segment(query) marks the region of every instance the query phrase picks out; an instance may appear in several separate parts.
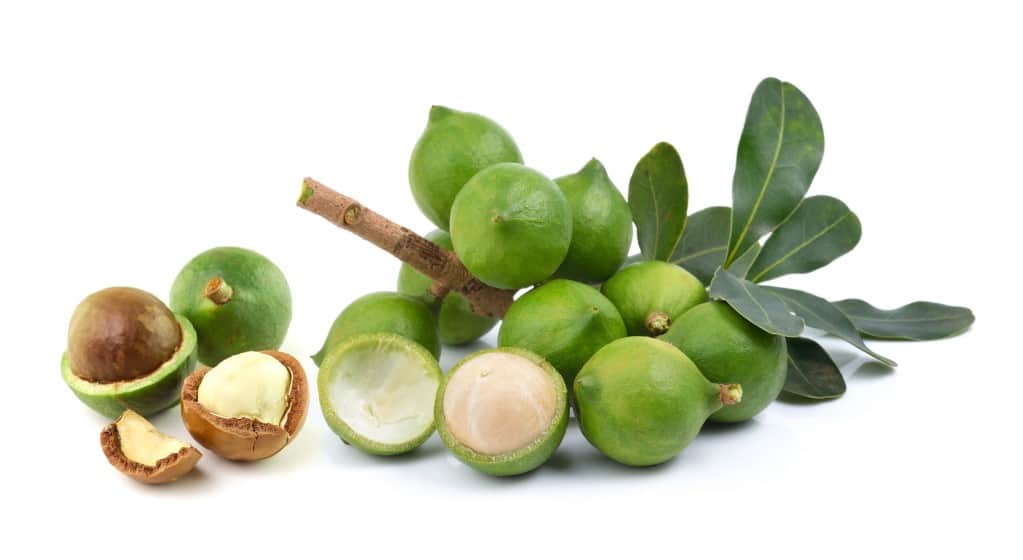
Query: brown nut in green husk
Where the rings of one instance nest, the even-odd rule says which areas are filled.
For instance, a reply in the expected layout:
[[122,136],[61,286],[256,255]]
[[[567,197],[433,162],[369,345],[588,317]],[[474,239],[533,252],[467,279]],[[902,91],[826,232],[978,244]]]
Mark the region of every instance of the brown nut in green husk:
[[80,400],[95,410],[113,419],[129,408],[146,417],[176,404],[179,398],[182,381],[196,365],[196,334],[191,324],[185,317],[176,315],[156,297],[145,291],[127,287],[113,287],[91,294],[78,305],[70,321],[67,348],[62,360],[62,377]]
[[308,386],[304,370],[298,361],[289,354],[267,350],[260,352],[246,352],[229,357],[213,368],[202,367],[194,372],[185,380],[181,397],[182,418],[189,432],[200,444],[227,459],[241,461],[255,461],[274,455],[288,444],[301,429],[308,409]]
[[142,416],[129,409],[124,412],[116,421],[106,426],[100,434],[100,442],[104,453],[110,464],[123,474],[145,484],[162,484],[174,481],[191,471],[201,457],[201,453],[190,445],[160,432]]

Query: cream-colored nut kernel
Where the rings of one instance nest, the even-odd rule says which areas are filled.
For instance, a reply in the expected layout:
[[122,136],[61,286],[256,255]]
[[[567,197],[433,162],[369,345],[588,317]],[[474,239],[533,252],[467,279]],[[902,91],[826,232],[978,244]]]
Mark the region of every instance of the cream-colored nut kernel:
[[546,371],[526,358],[510,353],[493,352],[482,354],[461,365],[449,380],[444,395],[443,406],[446,422],[451,433],[462,444],[482,454],[499,455],[513,452],[526,447],[538,439],[549,428],[557,412],[558,398],[554,382]]
[[131,461],[154,468],[160,460],[172,455],[189,446],[183,442],[160,432],[149,422],[143,417],[131,410],[126,410],[116,422],[117,432],[120,439],[121,450],[124,456]]
[[226,418],[251,418],[268,424],[281,425],[288,408],[288,396],[291,380],[290,372],[282,363],[273,357],[259,352],[245,352],[225,359],[207,373],[198,388],[198,401],[200,405],[215,415]]

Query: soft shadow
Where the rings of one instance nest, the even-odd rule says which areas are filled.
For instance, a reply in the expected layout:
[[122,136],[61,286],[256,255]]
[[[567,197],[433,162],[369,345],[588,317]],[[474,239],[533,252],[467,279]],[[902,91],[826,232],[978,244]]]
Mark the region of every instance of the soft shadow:
[[854,370],[851,377],[856,378],[876,378],[886,376],[895,372],[895,368],[889,366],[883,363],[872,360],[867,360]]
[[402,465],[431,458],[445,453],[446,449],[437,437],[433,436],[416,449],[404,454],[385,456],[367,453],[345,442],[331,432],[323,436],[324,451],[329,461],[337,466],[350,467],[363,467],[386,468],[391,465]]
[[[578,472],[583,472],[582,469],[587,469],[590,476],[594,474],[613,477],[617,479],[627,476],[649,476],[666,471],[679,464],[684,464],[684,460],[680,462],[680,458],[684,453],[676,456],[661,464],[646,466],[631,466],[620,463],[606,456],[594,447],[579,453],[578,463],[585,463],[585,465],[575,465],[575,472],[571,473],[572,478],[579,478]],[[557,473],[562,474],[568,470],[564,469]]]
[[192,492],[208,492],[214,483],[214,478],[203,469],[203,462],[210,458],[205,452],[203,457],[193,470],[181,478],[170,483],[157,485],[145,484],[138,484],[143,490],[154,494]]
[[[566,440],[554,454],[539,470],[553,476],[561,477],[566,475],[572,479],[579,479],[582,472],[587,476],[606,476],[624,480],[623,476],[643,475],[648,476],[653,473],[664,471],[674,464],[678,457],[658,465],[639,467],[624,465],[608,457],[586,441],[577,431],[576,433],[567,435]],[[570,425],[569,430],[577,429],[573,420]]]
[[749,432],[758,429],[762,426],[755,418],[741,422],[736,422],[728,423],[707,421],[701,429],[699,437],[709,440],[721,437],[726,437],[736,433]]
[[828,336],[817,339],[840,370],[844,370],[853,364],[863,359],[865,355],[859,351],[851,348],[843,343],[839,345],[840,339]]
[[783,392],[775,401],[788,405],[801,406],[813,406],[831,402],[841,397],[818,399],[814,399],[801,396],[790,393]]

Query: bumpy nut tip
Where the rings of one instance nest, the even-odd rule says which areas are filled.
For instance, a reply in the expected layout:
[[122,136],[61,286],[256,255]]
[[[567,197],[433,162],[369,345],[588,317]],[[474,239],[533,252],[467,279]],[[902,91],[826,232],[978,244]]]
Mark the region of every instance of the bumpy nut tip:
[[652,312],[646,317],[645,324],[650,336],[659,336],[667,332],[670,328],[672,321],[670,316],[663,312],[659,311]]
[[733,405],[741,402],[743,392],[740,384],[719,384],[719,393],[721,402],[725,405]]

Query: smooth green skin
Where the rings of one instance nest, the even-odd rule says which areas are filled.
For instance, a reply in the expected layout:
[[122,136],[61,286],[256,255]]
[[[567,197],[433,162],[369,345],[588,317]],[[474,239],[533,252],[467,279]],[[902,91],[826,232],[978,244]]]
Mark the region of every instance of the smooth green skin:
[[321,349],[311,357],[318,367],[331,349],[360,334],[389,333],[403,336],[423,346],[437,359],[440,355],[440,348],[435,317],[428,307],[421,301],[411,296],[390,292],[377,292],[360,297],[348,305],[337,317],[332,325]]
[[462,112],[434,105],[430,111],[428,124],[413,150],[409,166],[409,180],[413,196],[417,204],[426,217],[443,230],[448,230],[450,212],[456,196],[468,180],[478,172],[494,164],[505,162],[522,162],[521,153],[508,132],[495,122],[478,114]]
[[[169,307],[176,313],[184,315],[192,322],[198,335],[198,359],[204,364],[214,366],[227,357],[243,352],[278,349],[286,337],[292,314],[292,305],[290,289],[282,271],[267,258],[251,250],[235,247],[218,247],[203,252],[187,263],[177,276],[171,289]],[[207,282],[220,275],[233,291],[230,301],[222,305],[218,305],[203,295]]]
[[787,372],[787,353],[785,337],[769,334],[746,320],[724,302],[716,301],[699,305],[682,315],[660,340],[671,343],[687,355],[709,381],[716,383],[741,383],[743,393],[741,403],[722,408],[710,416],[710,420],[717,422],[740,422],[752,418],[775,400],[784,386]]
[[722,407],[718,385],[707,381],[693,362],[672,345],[649,337],[628,337],[614,341],[597,352],[585,365],[575,379],[574,388],[576,413],[582,432],[588,441],[611,459],[629,466],[647,466],[663,463],[681,452],[695,437],[709,415]]
[[591,159],[578,173],[558,178],[555,182],[565,195],[571,209],[573,220],[572,238],[567,255],[555,275],[559,277],[590,283],[599,283],[607,279],[619,269],[626,258],[633,239],[633,228],[631,211],[623,196],[609,178],[602,164],[597,159]]
[[[438,432],[443,442],[460,461],[481,472],[495,476],[514,476],[534,470],[547,461],[554,453],[563,439],[566,432],[568,419],[568,406],[567,389],[561,376],[552,366],[541,357],[525,349],[507,347],[486,349],[471,354],[453,366],[444,378],[438,391],[435,407],[435,420]],[[443,408],[443,400],[448,381],[452,375],[462,364],[479,355],[493,352],[509,353],[524,357],[535,363],[550,375],[555,385],[558,396],[558,409],[549,429],[530,445],[515,452],[501,455],[488,455],[482,454],[460,443],[452,434],[447,426]]]
[[[488,332],[497,324],[498,320],[473,313],[469,302],[459,293],[449,292],[438,305],[437,299],[429,292],[434,281],[407,264],[403,264],[399,272],[397,284],[398,292],[418,298],[432,308],[438,317],[438,330],[440,342],[446,345],[462,345],[476,340]],[[424,237],[448,250],[453,250],[450,235],[442,230],[435,230]]]
[[422,365],[423,374],[437,380],[439,384],[443,377],[438,361],[428,350],[419,344],[399,335],[379,333],[356,336],[333,348],[323,361],[318,373],[317,382],[319,399],[321,410],[328,425],[342,441],[370,454],[386,456],[404,454],[416,449],[432,435],[435,429],[434,423],[416,437],[400,444],[386,444],[368,439],[353,430],[331,407],[328,395],[331,384],[336,377],[338,367],[350,353],[371,350],[382,353],[397,352],[405,354],[409,359],[417,361]]
[[625,325],[619,313],[612,303],[597,290],[585,284],[569,280],[557,279],[546,283],[518,298],[506,312],[498,336],[498,346],[520,347],[532,351],[547,360],[564,378],[566,385],[570,388],[577,373],[591,356],[603,346],[627,335]]
[[620,270],[603,285],[602,292],[616,306],[625,322],[629,335],[634,336],[647,336],[651,335],[646,326],[646,319],[652,312],[662,312],[668,315],[673,321],[694,306],[707,300],[707,294],[703,285],[695,276],[678,266],[660,261],[641,261]]
[[470,272],[485,283],[498,288],[517,289],[539,283],[552,275],[565,259],[572,237],[572,215],[567,199],[555,183],[537,171],[516,163],[503,163],[489,167],[472,177],[455,199],[451,212],[451,235],[455,252]]
[[179,401],[183,381],[197,366],[197,333],[189,321],[184,315],[174,314],[183,332],[181,343],[174,355],[154,372],[141,378],[125,382],[107,383],[95,383],[82,379],[73,373],[66,353],[62,356],[61,367],[63,380],[81,401],[94,410],[110,418],[117,418],[127,409],[131,409],[143,416],[149,416],[176,405]]

